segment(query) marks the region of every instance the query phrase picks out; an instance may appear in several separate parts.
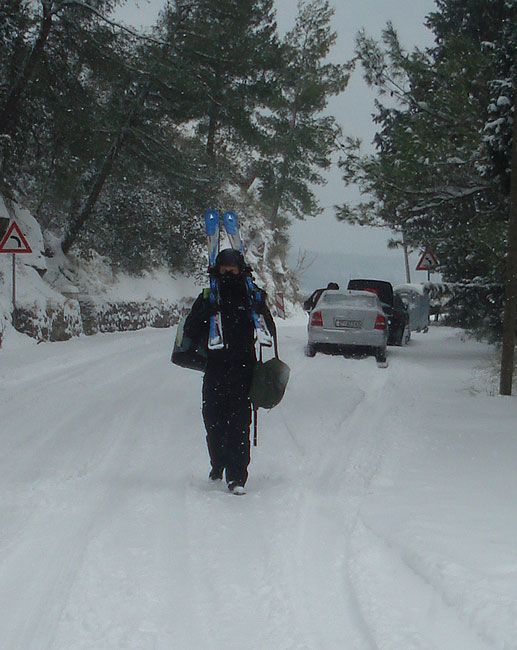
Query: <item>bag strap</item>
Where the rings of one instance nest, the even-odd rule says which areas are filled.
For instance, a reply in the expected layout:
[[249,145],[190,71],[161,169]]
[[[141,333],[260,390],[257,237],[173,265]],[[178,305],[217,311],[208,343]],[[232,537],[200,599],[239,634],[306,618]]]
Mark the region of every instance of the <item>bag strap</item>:
[[[256,447],[258,443],[258,409],[253,408],[253,446]],[[277,358],[279,358],[278,349],[278,344],[276,330],[273,336],[275,356]],[[262,350],[264,346],[259,345],[259,361],[262,362],[263,356]]]
[[[278,343],[276,330],[273,335],[274,352],[274,356],[279,360]],[[267,347],[259,344],[259,361],[262,361],[263,356],[262,351],[263,347]]]

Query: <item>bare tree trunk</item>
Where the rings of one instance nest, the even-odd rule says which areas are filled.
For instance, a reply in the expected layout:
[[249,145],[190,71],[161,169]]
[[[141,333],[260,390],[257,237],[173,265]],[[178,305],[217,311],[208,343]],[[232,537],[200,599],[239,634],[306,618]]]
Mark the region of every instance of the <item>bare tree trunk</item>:
[[[129,132],[133,126],[134,122],[144,105],[152,85],[152,79],[149,78],[135,100],[133,106],[125,123],[121,128],[105,156],[100,168],[94,180],[88,195],[82,204],[75,218],[71,216],[70,221],[61,245],[63,251],[66,255],[76,240],[78,234],[90,216],[93,208],[108,176]],[[179,19],[174,32],[176,34],[190,10],[188,6],[179,11]]]
[[506,266],[505,299],[503,330],[503,339],[500,378],[500,395],[511,395],[514,369],[515,337],[515,332],[517,309],[517,89],[514,96],[513,137],[509,222],[508,229],[508,244]]
[[121,149],[134,121],[142,107],[149,92],[151,85],[151,81],[148,81],[136,99],[130,114],[125,123],[119,131],[114,141],[106,154],[88,195],[82,204],[76,216],[70,220],[70,224],[65,234],[61,247],[64,253],[67,254],[74,243],[80,230],[88,219],[107,178],[108,178],[116,158]]
[[[285,184],[289,170],[289,160],[287,150],[284,153],[282,166],[280,176],[280,180],[278,185],[276,198],[271,213],[271,223],[275,223],[276,221],[284,192]],[[292,142],[297,122],[298,110],[297,106],[298,96],[298,88],[297,90],[293,105],[293,111],[291,116],[291,120],[289,132],[286,145],[286,150]]]
[[402,244],[404,256],[405,266],[406,277],[406,281],[408,284],[411,283],[410,267],[409,262],[408,246],[405,240],[404,232],[402,229]]
[[285,183],[289,167],[287,156],[288,155],[284,155],[283,163],[281,168],[280,179],[277,189],[276,197],[273,205],[270,217],[271,223],[275,224],[277,219],[280,206],[284,191]]

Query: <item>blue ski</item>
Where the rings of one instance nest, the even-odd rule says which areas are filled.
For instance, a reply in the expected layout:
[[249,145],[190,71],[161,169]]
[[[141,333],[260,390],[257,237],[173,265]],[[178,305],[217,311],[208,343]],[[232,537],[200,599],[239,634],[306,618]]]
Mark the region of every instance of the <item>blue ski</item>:
[[220,229],[219,225],[220,221],[219,215],[216,210],[210,210],[205,213],[205,225],[207,237],[208,249],[208,257],[210,281],[210,293],[209,298],[211,309],[209,325],[209,329],[208,348],[212,350],[220,349],[224,347],[221,317],[219,309],[219,295],[217,279],[215,272],[215,264],[217,255],[219,251],[219,237]]
[[[259,307],[262,300],[262,295],[256,288],[254,284],[250,273],[248,271],[245,276],[246,282],[246,286],[249,299],[252,316],[258,343],[263,346],[272,346],[273,339],[268,329],[263,315],[257,312],[257,307]],[[226,211],[223,216],[223,222],[230,244],[233,249],[239,250],[244,258],[244,247],[240,236],[238,220],[235,214],[230,211]]]

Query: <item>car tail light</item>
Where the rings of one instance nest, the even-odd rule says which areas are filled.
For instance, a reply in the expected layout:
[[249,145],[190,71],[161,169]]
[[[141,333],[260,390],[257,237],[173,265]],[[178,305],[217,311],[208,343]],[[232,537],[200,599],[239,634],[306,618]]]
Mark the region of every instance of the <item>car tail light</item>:
[[386,319],[383,315],[379,314],[378,314],[375,322],[374,329],[381,330],[387,329],[386,328]]
[[311,314],[311,320],[310,322],[311,326],[315,326],[322,327],[323,325],[322,315],[321,312],[317,311]]

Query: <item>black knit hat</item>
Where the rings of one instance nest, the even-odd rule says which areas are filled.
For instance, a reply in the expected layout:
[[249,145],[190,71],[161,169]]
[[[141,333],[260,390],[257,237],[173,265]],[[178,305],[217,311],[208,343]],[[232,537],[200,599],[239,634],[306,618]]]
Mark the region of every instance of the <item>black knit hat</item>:
[[241,252],[235,249],[227,248],[219,252],[216,258],[215,265],[218,270],[221,265],[234,266],[238,267],[240,273],[244,270],[245,264],[243,256]]

